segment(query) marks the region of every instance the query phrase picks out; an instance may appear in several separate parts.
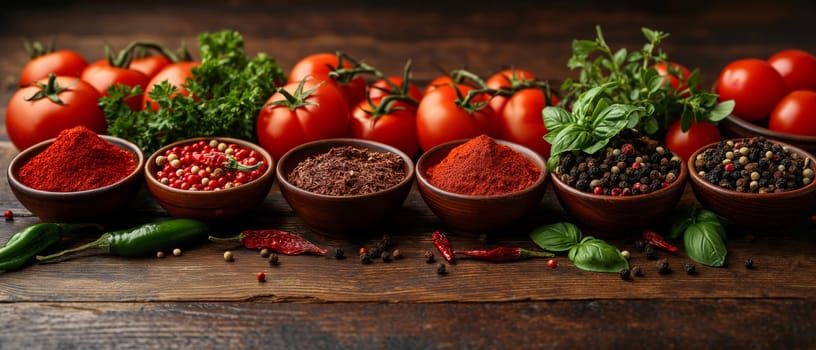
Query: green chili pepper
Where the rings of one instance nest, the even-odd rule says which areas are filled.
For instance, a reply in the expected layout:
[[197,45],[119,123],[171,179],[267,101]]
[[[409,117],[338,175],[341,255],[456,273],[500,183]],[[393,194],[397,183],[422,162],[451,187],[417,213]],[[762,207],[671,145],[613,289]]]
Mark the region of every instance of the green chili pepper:
[[208,225],[201,221],[193,219],[172,219],[161,222],[144,224],[133,228],[105,233],[95,241],[75,248],[66,250],[47,256],[37,256],[37,261],[48,261],[69,254],[92,248],[99,248],[108,254],[124,257],[142,257],[154,254],[158,251],[174,248],[208,238],[209,229]]
[[39,223],[27,227],[13,235],[0,250],[0,271],[12,271],[17,270],[27,265],[38,254],[53,246],[59,242],[63,234],[69,232],[87,228],[94,228],[101,231],[101,226],[92,224],[68,224],[46,223]]

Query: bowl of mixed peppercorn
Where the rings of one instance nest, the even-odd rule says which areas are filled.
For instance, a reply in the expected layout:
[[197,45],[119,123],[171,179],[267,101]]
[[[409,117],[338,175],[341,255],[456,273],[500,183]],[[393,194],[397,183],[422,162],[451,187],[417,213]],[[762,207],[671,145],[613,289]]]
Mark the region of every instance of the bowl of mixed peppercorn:
[[816,211],[816,185],[813,180],[816,169],[812,155],[802,149],[782,142],[760,137],[729,139],[703,147],[694,153],[688,161],[692,186],[697,199],[706,207],[728,220],[731,224],[749,228],[782,227],[791,224],[806,222]]
[[581,152],[568,152],[561,154],[558,165],[553,175],[553,189],[562,207],[586,229],[596,235],[610,237],[619,237],[662,222],[675,207],[682,196],[688,174],[687,167],[682,159],[654,140],[646,137],[634,129],[625,129],[610,140],[605,151],[588,154]]
[[210,221],[218,221],[246,215],[262,203],[268,194],[274,181],[275,161],[262,147],[247,141],[233,138],[209,137],[201,137],[176,142],[161,148],[150,156],[144,169],[147,187],[159,204],[173,217],[200,219]]
[[300,220],[315,231],[326,234],[355,236],[366,233],[380,226],[398,212],[409,193],[414,180],[414,163],[408,155],[394,147],[378,142],[360,139],[336,138],[309,142],[293,148],[279,159],[276,172],[281,193]]

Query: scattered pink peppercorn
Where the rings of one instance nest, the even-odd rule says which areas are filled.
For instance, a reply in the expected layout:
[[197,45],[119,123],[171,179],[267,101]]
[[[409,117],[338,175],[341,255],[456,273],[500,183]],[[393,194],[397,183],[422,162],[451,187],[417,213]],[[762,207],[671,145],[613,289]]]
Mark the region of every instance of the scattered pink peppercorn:
[[5,210],[4,215],[5,222],[6,221],[13,221],[14,217],[14,215],[13,211],[9,210]]
[[557,267],[558,265],[557,261],[554,259],[549,259],[547,262],[547,267],[551,269],[553,269]]
[[256,278],[258,282],[264,282],[266,281],[266,277],[265,273],[261,271],[256,274]]

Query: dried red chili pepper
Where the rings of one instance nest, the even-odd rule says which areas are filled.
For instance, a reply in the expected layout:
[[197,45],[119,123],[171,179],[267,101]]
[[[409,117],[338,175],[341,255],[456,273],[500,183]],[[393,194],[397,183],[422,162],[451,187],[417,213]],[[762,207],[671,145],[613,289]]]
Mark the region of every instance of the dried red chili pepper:
[[328,253],[328,249],[321,248],[302,237],[291,233],[274,229],[266,229],[262,230],[245,230],[236,236],[228,238],[221,238],[210,236],[210,240],[216,242],[239,241],[243,247],[254,249],[266,248],[282,254],[291,255],[295,255],[307,253],[318,254],[322,255]]
[[527,250],[519,247],[497,247],[490,250],[458,250],[453,253],[483,260],[498,262],[516,261],[531,258],[541,258],[545,257],[549,258],[554,256],[554,253]]
[[250,166],[242,164],[233,156],[223,152],[211,152],[207,153],[193,153],[192,156],[194,160],[208,166],[225,169],[225,170],[246,172],[254,170],[260,167],[264,163],[260,162]]
[[445,260],[453,264],[455,259],[451,245],[448,239],[445,234],[437,230],[432,233],[432,239],[433,243],[440,252]]
[[643,230],[642,237],[647,243],[659,248],[666,250],[670,252],[678,252],[678,247],[674,246],[669,243],[660,235],[653,231],[649,230]]

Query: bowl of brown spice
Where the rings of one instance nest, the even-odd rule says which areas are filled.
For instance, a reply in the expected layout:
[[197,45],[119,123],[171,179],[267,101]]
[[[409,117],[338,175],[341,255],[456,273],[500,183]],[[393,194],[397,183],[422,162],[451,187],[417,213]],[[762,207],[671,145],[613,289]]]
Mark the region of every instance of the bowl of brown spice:
[[708,145],[694,152],[688,161],[691,184],[696,197],[704,207],[727,219],[731,224],[760,231],[773,232],[768,228],[778,228],[795,224],[808,224],[810,216],[816,214],[816,165],[811,154],[802,149],[783,142],[767,139],[760,137],[730,139]]
[[281,157],[278,162],[276,174],[282,195],[301,220],[315,231],[328,234],[351,235],[360,234],[380,226],[391,218],[401,207],[410,191],[414,177],[414,164],[409,156],[395,148],[379,142],[359,139],[336,138],[310,142],[294,148]]
[[7,178],[12,192],[22,205],[44,222],[93,222],[109,220],[133,202],[143,182],[141,169],[145,162],[144,155],[136,145],[123,139],[106,135],[98,135],[86,127],[80,126],[64,130],[55,138],[41,142],[22,151],[12,159],[7,170]]
[[425,152],[417,161],[417,185],[423,199],[432,211],[451,229],[458,232],[476,234],[489,233],[504,229],[520,220],[539,204],[546,190],[547,173],[545,160],[537,153],[524,146],[503,140],[495,140],[485,135],[470,139],[454,141],[439,145]]

